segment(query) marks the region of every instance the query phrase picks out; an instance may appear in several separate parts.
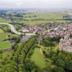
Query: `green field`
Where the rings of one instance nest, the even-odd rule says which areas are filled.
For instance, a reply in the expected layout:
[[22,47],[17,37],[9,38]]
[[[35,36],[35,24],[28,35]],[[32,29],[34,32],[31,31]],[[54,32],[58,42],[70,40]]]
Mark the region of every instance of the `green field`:
[[62,23],[69,22],[65,20],[64,20],[63,16],[67,15],[65,14],[67,13],[42,13],[38,12],[40,13],[26,13],[23,17],[23,23],[31,25],[43,24],[50,23],[51,21],[51,23],[55,22]]
[[42,68],[46,67],[45,66],[45,62],[46,64],[43,54],[41,54],[41,52],[39,48],[35,48],[34,52],[31,58],[32,61],[36,63],[35,64]]
[[0,42],[0,49],[4,49],[11,48],[11,45],[9,41],[2,41],[4,42]]
[[[8,39],[8,34],[1,29],[0,30],[0,49],[4,49],[11,48],[11,45],[9,41],[5,39]],[[8,23],[11,22],[5,19],[0,17],[0,23]],[[5,30],[9,28],[5,27],[7,28],[1,26],[0,24],[0,27],[4,29]],[[5,40],[7,41],[2,41]]]
[[0,41],[8,38],[8,35],[5,33],[0,33]]
[[5,23],[3,22],[7,23],[11,22],[5,19],[0,17],[0,22],[3,23],[1,22]]
[[3,33],[4,32],[1,28],[0,31],[0,33]]
[[8,39],[8,35],[5,33],[0,33],[0,49],[12,48],[11,47],[11,45],[9,41],[8,40],[4,41],[2,40]]
[[35,25],[42,24],[46,24],[51,22],[52,23],[54,22],[61,23],[71,22],[67,20],[64,20],[64,16],[68,15],[65,13],[60,13],[50,12],[52,13],[48,12],[29,12],[24,14],[23,13],[23,17],[18,17],[12,16],[13,21],[17,22],[18,24],[21,23],[31,25]]
[[11,16],[12,21],[9,21],[5,19],[1,18],[0,17],[0,22],[12,23],[10,22],[14,23],[15,21],[18,25],[19,23],[22,24],[20,23],[24,24],[33,25],[44,24],[56,22],[58,23],[62,23],[71,22],[67,20],[64,20],[64,16],[68,15],[66,14],[68,13],[60,13],[56,12],[58,13],[54,12],[49,13],[51,12],[28,12],[22,15],[24,17],[21,17]]

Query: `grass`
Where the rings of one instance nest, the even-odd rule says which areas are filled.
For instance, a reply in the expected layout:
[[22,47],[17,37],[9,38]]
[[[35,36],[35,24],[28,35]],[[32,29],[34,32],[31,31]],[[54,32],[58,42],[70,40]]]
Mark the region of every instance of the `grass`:
[[5,33],[0,33],[0,41],[1,41],[8,38],[8,35]]
[[7,23],[11,22],[5,19],[0,17],[0,22],[3,23],[1,22],[5,23],[3,22]]
[[[12,18],[14,18],[12,19],[18,23],[16,24],[21,23],[31,25],[44,24],[51,23],[49,22],[53,23],[54,22],[63,23],[70,22],[68,20],[64,20],[63,16],[68,15],[66,13],[62,13],[48,12],[31,12],[33,13],[29,12],[25,14],[24,13],[23,17],[17,17],[13,16]],[[2,22],[6,22],[4,21],[6,20],[2,21],[2,17],[0,20]]]
[[44,68],[45,66],[45,60],[43,54],[42,55],[39,48],[35,48],[34,52],[31,58],[32,61],[36,63],[35,64],[41,68]]
[[5,33],[0,33],[0,49],[12,48],[11,47],[11,45],[9,41],[7,40],[8,41],[4,41],[2,40],[8,39],[8,35]]
[[11,48],[11,45],[9,41],[2,41],[4,42],[0,42],[0,49],[4,49]]
[[52,22],[52,23],[55,22],[62,23],[69,22],[65,20],[64,20],[63,16],[67,15],[64,13],[26,13],[23,17],[23,23],[31,25],[42,24],[44,24]]
[[0,33],[3,33],[4,32],[1,28],[0,31]]

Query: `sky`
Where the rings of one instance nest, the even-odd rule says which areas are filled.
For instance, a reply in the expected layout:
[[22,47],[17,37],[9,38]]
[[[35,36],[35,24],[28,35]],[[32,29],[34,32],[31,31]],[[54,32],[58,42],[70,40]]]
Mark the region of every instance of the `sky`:
[[57,9],[61,8],[72,9],[72,0],[0,0],[0,8],[38,8],[51,9],[56,9],[59,8]]

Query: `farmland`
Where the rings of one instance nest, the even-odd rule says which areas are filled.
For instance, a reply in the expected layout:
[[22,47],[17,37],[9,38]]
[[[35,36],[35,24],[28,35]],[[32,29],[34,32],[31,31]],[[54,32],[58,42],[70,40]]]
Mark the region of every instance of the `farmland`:
[[23,17],[13,17],[14,21],[15,19],[17,23],[18,22],[26,24],[31,25],[44,24],[56,22],[61,23],[65,23],[70,21],[68,21],[64,20],[63,16],[68,15],[64,13],[43,13],[37,12],[39,13],[27,13],[23,14]]

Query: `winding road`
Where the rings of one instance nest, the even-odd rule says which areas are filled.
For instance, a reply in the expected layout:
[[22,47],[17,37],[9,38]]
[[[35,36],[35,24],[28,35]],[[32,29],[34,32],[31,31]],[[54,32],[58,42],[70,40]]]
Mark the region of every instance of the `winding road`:
[[[0,23],[0,25],[6,25],[12,30],[10,31],[18,35],[22,35],[23,33],[22,32],[18,32],[14,26],[8,23]],[[26,33],[26,31],[24,35],[35,35],[35,33]]]

